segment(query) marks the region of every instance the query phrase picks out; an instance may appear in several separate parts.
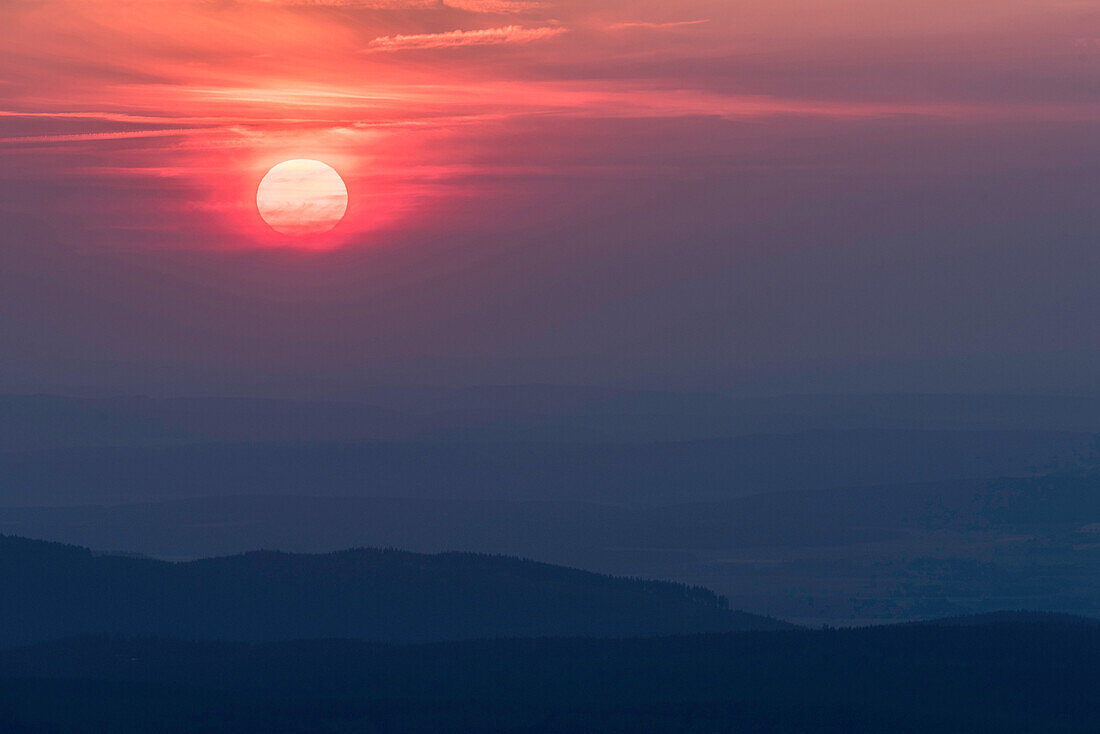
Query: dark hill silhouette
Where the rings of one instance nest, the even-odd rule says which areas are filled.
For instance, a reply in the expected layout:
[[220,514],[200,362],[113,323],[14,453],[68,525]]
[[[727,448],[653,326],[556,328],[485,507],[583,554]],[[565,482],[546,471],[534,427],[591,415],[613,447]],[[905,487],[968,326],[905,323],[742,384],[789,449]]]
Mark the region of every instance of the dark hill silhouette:
[[338,640],[247,645],[237,643],[80,639],[0,652],[0,705],[8,731],[123,732],[388,732],[507,732],[537,734],[589,732],[714,733],[731,731],[778,734],[857,734],[949,732],[958,734],[1095,733],[1100,725],[1099,627],[1080,624],[996,621],[962,626],[905,625],[849,630],[802,630],[617,640],[542,638],[392,646]]
[[328,552],[351,547],[396,547],[418,552],[466,551],[516,556],[609,574],[663,579],[703,585],[731,598],[733,607],[813,624],[900,621],[1012,608],[1043,609],[1100,616],[1100,474],[1007,478],[769,493],[718,501],[646,506],[574,501],[475,500],[403,497],[238,496],[79,507],[0,507],[0,529],[11,534],[86,546],[102,552],[127,552],[175,560],[234,554],[262,547],[298,553]]
[[97,556],[82,548],[0,535],[0,644],[13,645],[86,634],[127,635],[253,641],[335,637],[392,642],[413,642],[513,636],[626,636],[782,628],[789,625],[774,620],[729,610],[724,600],[707,590],[675,584],[611,577],[513,558],[459,553],[424,555],[392,550],[357,549],[322,555],[299,555],[265,552],[179,563],[115,556]]

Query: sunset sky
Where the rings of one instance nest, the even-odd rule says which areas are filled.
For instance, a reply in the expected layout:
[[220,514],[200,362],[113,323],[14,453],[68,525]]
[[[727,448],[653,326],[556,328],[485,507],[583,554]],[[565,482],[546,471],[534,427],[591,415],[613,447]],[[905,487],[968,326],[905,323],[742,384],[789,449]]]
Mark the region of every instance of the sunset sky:
[[[346,395],[371,384],[589,383],[740,392],[921,390],[1100,391],[1100,3],[1090,0],[662,0],[299,0],[8,0],[0,9],[0,390]],[[347,186],[347,215],[325,235],[298,237],[271,230],[257,211],[257,185],[271,166],[290,159],[318,159],[337,170]]]

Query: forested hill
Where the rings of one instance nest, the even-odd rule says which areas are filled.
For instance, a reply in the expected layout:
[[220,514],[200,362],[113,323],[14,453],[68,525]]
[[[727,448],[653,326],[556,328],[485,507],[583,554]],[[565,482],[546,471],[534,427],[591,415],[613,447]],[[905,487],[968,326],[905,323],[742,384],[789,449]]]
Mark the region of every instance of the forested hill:
[[612,577],[507,557],[459,553],[426,555],[390,550],[355,549],[318,556],[263,552],[180,563],[116,556],[98,556],[80,547],[0,536],[0,645],[15,645],[88,634],[256,641],[313,638],[344,638],[385,642],[413,642],[523,636],[633,636],[782,628],[780,621],[729,610],[724,600],[707,590],[677,584]]
[[903,625],[851,630],[803,630],[614,640],[541,638],[392,646],[340,640],[248,644],[159,640],[77,639],[0,652],[0,710],[8,732],[221,732],[237,734],[388,733],[574,734],[578,733],[718,734],[733,731],[760,734],[1031,734],[1038,732],[1093,734],[1100,730],[1100,671],[1100,627],[1082,619],[1008,614],[988,623],[972,618],[963,625]]

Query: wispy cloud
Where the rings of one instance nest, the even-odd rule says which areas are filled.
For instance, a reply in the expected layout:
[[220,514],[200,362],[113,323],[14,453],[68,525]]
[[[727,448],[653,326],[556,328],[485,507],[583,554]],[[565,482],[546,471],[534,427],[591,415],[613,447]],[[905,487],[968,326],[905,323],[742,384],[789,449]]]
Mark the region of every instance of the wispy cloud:
[[199,131],[210,131],[210,128],[178,128],[172,129],[138,130],[65,134],[32,136],[0,137],[0,144],[6,145],[17,144],[62,143],[94,141],[120,140],[138,138],[184,136],[192,135]]
[[709,23],[710,19],[699,19],[697,20],[674,21],[668,22],[650,22],[646,21],[624,22],[615,23],[609,26],[610,29],[629,29],[633,28],[650,29],[664,29],[691,26],[695,26]]
[[384,36],[374,39],[368,46],[368,51],[390,51],[504,44],[509,43],[523,43],[555,37],[568,31],[564,27],[545,27],[529,28],[517,25],[509,25],[504,27],[466,31],[458,30],[440,33]]
[[506,14],[527,12],[546,8],[550,4],[534,0],[444,0],[445,6],[469,12],[499,14]]
[[257,4],[292,6],[319,6],[389,10],[437,10],[443,8],[450,8],[467,12],[493,14],[514,14],[547,8],[548,3],[540,0],[249,0]]

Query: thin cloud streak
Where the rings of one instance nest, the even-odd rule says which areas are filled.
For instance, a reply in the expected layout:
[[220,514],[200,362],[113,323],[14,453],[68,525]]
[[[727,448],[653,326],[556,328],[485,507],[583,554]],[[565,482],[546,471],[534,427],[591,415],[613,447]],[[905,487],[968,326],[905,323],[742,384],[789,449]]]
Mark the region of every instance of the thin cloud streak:
[[550,3],[537,0],[444,0],[444,5],[448,7],[469,12],[491,14],[516,14],[541,10],[550,7]]
[[260,5],[295,7],[327,7],[374,10],[421,10],[426,11],[437,10],[442,7],[474,13],[493,14],[517,14],[546,8],[548,3],[535,0],[242,0]]
[[504,26],[504,27],[466,31],[458,30],[440,33],[385,36],[376,38],[369,44],[368,51],[390,51],[413,50],[492,45],[530,42],[555,37],[566,33],[568,29],[561,27],[546,27],[528,28],[516,25]]
[[220,131],[216,128],[181,128],[177,129],[165,129],[82,133],[30,136],[0,137],[0,144],[9,145],[24,144],[102,141],[157,137],[175,137],[192,135],[199,131],[206,132]]
[[650,22],[642,21],[613,23],[607,27],[610,29],[616,30],[623,29],[665,29],[695,26],[707,24],[711,22],[709,19],[700,19],[698,20],[675,21],[665,22]]

